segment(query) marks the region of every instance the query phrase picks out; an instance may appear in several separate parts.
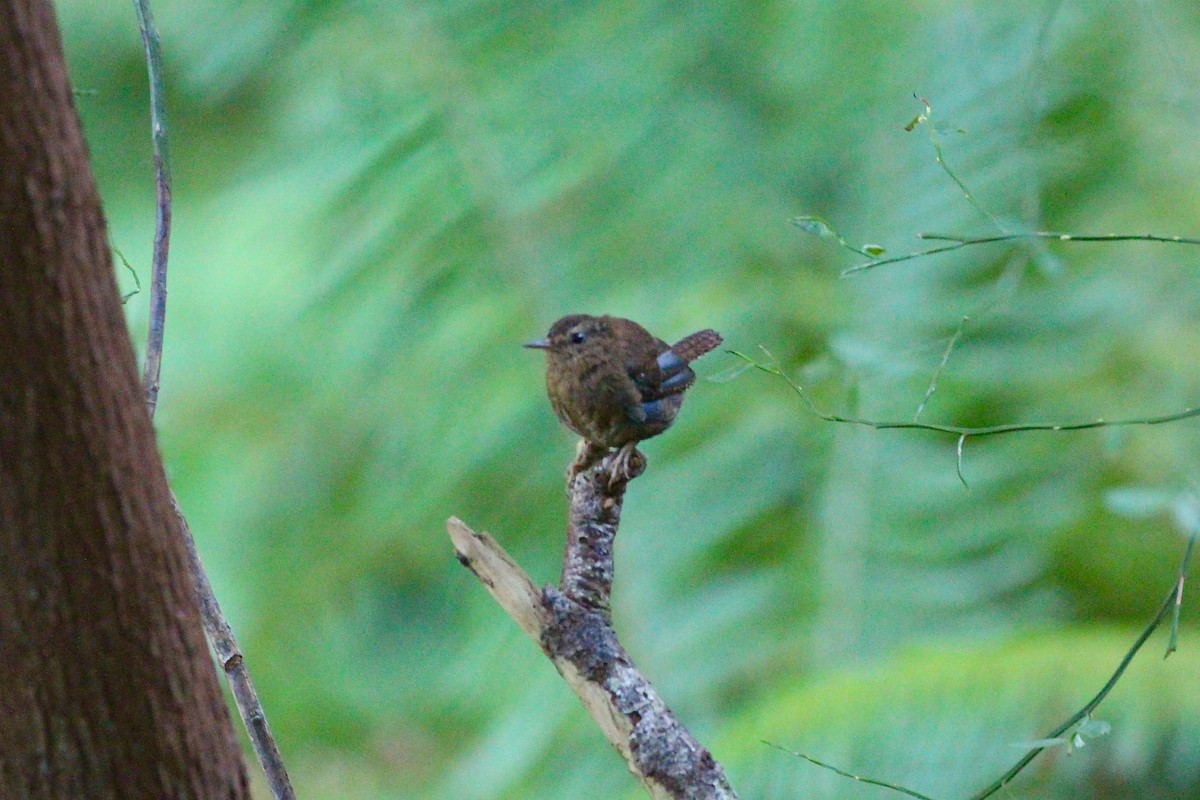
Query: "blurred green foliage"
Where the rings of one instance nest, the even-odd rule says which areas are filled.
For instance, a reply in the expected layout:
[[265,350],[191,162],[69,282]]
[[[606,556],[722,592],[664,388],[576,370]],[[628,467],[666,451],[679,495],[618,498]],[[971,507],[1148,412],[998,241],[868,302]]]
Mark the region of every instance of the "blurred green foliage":
[[[442,2],[161,0],[154,9],[164,37],[176,194],[167,339],[158,423],[170,474],[252,669],[302,798],[586,798],[627,796],[632,782],[550,666],[453,558],[442,524],[451,513],[494,533],[538,581],[556,578],[565,508],[561,477],[574,446],[544,401],[540,358],[516,346],[571,310],[632,316],[666,339],[711,325],[736,349],[775,360],[826,409],[878,419],[912,418],[963,315],[967,320],[921,420],[973,425],[1151,416],[1196,404],[1200,249],[1177,245],[1029,242],[974,248],[839,279],[856,257],[787,223],[795,215],[818,214],[852,242],[878,243],[894,255],[920,247],[916,232],[996,233],[935,161],[933,146],[1003,228],[1198,235],[1200,12],[1186,0],[1154,3]],[[615,624],[632,654],[693,732],[716,749],[744,798],[890,797],[760,744],[760,739],[949,798],[979,788],[1097,690],[1171,583],[1183,542],[1168,510],[1131,517],[1105,503],[1111,491],[1136,486],[1187,499],[1200,452],[1195,423],[967,441],[960,484],[952,436],[841,427],[815,419],[783,382],[715,353],[672,433],[645,445],[651,470],[630,488],[618,550]],[[1067,759],[1050,753],[1004,796],[1177,798],[1199,794],[1195,631],[1184,628],[1181,654],[1162,664],[1158,641],[1100,714],[1114,729]],[[80,105],[115,244],[146,277],[154,217],[144,69],[132,8],[98,0],[69,0],[59,10]],[[135,340],[145,331],[145,293],[126,305]],[[937,126],[902,129],[922,109],[914,94],[931,101]]]

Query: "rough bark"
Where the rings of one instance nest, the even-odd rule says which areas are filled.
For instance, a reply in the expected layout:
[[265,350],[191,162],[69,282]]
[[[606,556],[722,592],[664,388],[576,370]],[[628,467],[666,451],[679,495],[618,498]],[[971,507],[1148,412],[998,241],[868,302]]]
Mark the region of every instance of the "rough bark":
[[68,81],[53,11],[48,0],[13,0],[0,4],[0,666],[0,796],[7,798],[247,798],[245,768],[203,635],[186,556],[124,323],[102,215]]
[[[583,442],[578,457],[568,472],[570,507],[561,586],[539,589],[490,535],[473,531],[455,517],[447,521],[447,530],[461,563],[473,572],[502,607],[540,647],[582,702],[600,729],[653,800],[738,800],[721,767],[709,751],[685,729],[622,647],[611,624],[611,598],[615,539],[628,477],[614,480],[612,475],[626,473],[615,465],[624,458],[620,450],[596,459]],[[643,458],[630,477],[638,475],[646,465]]]

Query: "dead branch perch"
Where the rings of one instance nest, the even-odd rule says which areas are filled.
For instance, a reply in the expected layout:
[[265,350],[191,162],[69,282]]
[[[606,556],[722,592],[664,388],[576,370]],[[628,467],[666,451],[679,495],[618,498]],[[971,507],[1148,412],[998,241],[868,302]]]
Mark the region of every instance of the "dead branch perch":
[[460,562],[472,571],[515,622],[541,647],[635,776],[654,800],[737,800],[720,764],[679,722],[621,646],[610,622],[609,602],[612,580],[612,554],[626,482],[609,482],[613,454],[572,475],[570,483],[571,504],[561,589],[548,585],[540,590],[490,535],[473,531],[459,519],[451,517],[446,526]]

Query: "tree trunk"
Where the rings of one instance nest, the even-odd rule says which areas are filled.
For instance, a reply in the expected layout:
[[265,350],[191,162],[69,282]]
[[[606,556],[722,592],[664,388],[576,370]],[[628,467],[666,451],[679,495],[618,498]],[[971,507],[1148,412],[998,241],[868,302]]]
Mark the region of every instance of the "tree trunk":
[[64,64],[59,33],[49,0],[0,1],[0,796],[7,798],[247,798],[245,767],[202,632],[197,603],[119,300],[104,222]]

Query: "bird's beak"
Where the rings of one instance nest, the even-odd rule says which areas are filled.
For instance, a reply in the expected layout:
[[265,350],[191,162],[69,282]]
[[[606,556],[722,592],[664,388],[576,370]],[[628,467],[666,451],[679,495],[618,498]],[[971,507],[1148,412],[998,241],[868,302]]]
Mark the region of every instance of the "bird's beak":
[[545,350],[550,348],[550,343],[546,338],[533,340],[523,343],[523,347],[535,349],[541,349]]

